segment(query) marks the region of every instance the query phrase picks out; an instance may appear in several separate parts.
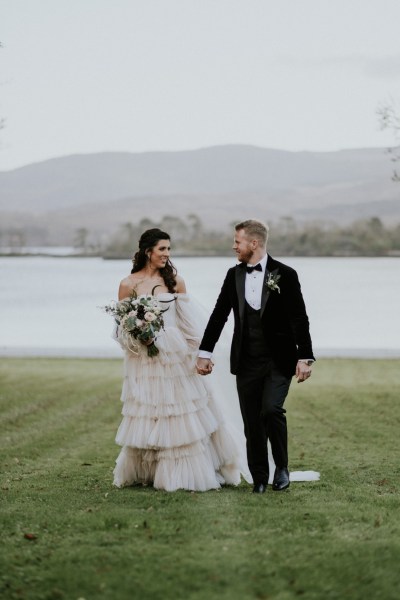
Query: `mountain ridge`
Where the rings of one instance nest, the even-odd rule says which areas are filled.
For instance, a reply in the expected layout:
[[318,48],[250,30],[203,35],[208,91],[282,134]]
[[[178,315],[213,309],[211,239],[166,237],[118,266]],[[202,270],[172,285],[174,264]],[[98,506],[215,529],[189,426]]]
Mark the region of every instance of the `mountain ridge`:
[[269,190],[347,182],[385,180],[390,184],[391,164],[382,149],[346,150],[324,153],[302,152],[291,152],[253,146],[229,145],[187,151],[171,152],[121,153],[107,152],[92,154],[78,154],[51,159],[9,171],[0,172],[0,209],[5,210],[11,204],[16,208],[38,212],[55,207],[59,208],[143,195],[198,194],[221,194],[242,192],[261,193]]

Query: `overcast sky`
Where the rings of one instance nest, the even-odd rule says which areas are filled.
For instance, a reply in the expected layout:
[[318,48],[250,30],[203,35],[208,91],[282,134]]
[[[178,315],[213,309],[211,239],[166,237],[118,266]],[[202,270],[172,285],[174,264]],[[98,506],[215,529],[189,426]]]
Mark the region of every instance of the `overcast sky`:
[[400,0],[0,0],[0,117],[5,118],[5,127],[0,133],[0,170],[8,170],[29,163],[67,154],[112,151],[182,150],[222,144],[242,143],[280,149],[320,151],[391,145],[393,138],[390,133],[380,131],[376,113],[378,106],[392,98],[400,104]]

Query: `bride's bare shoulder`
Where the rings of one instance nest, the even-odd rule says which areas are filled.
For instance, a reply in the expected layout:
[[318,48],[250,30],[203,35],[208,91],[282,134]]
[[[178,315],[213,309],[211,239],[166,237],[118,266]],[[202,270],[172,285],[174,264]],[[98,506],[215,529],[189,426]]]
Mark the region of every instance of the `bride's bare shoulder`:
[[131,274],[121,280],[119,287],[118,296],[119,300],[121,300],[130,296],[131,296],[132,292],[135,288],[138,282],[138,278],[135,274]]

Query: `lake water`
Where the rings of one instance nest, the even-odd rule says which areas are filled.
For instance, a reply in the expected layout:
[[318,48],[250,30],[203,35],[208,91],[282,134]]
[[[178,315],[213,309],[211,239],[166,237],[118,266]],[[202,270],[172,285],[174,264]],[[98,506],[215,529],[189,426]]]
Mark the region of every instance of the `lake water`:
[[[111,338],[112,318],[104,314],[98,307],[116,298],[119,281],[130,272],[130,260],[105,261],[99,258],[58,258],[37,256],[16,258],[6,257],[0,258],[0,354],[6,355],[121,356],[121,350]],[[291,258],[280,258],[298,271],[310,321],[316,356],[400,356],[400,258]],[[215,302],[227,269],[235,263],[234,258],[176,258],[174,263],[185,280],[189,292],[210,312]]]

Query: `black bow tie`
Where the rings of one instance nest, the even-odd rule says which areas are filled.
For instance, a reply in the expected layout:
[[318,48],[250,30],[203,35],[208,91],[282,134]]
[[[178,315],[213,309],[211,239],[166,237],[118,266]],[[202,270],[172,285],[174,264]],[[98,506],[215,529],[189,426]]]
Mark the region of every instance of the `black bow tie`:
[[258,265],[252,266],[246,266],[246,269],[247,273],[251,273],[255,270],[258,271],[262,271],[262,268],[260,263],[256,264]]

